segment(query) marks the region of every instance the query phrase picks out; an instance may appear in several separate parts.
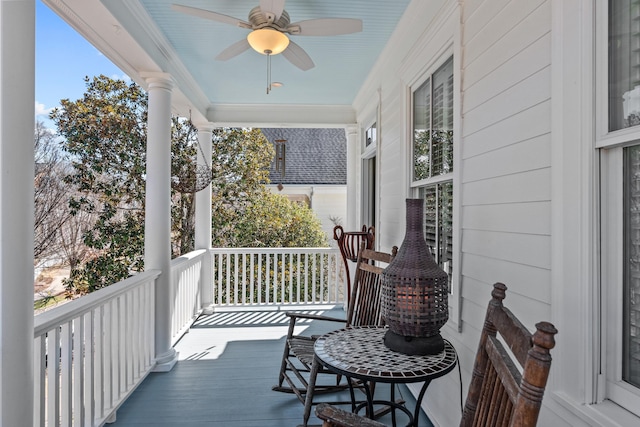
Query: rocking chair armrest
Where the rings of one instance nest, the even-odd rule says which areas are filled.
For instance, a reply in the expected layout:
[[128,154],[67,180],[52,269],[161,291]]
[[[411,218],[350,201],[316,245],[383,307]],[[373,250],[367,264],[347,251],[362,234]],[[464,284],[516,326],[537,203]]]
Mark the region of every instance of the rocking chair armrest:
[[320,403],[316,408],[316,415],[321,419],[325,421],[327,425],[337,427],[384,427],[384,425],[376,421],[366,418],[357,415],[339,408],[330,405],[326,403]]
[[291,321],[295,322],[296,319],[301,318],[299,319],[317,320],[337,322],[347,323],[346,319],[341,319],[327,316],[304,313],[289,312],[285,312],[285,315],[289,317]]

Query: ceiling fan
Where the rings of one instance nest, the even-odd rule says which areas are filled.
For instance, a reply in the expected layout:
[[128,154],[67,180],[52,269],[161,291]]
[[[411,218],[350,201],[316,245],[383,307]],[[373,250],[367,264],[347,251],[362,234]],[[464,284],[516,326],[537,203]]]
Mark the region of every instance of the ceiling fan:
[[315,64],[302,47],[290,40],[286,35],[315,36],[329,36],[355,33],[362,31],[362,21],[358,19],[344,18],[325,18],[305,20],[291,23],[289,15],[284,8],[285,0],[260,0],[259,5],[251,9],[248,16],[248,22],[226,15],[211,11],[173,3],[172,9],[179,12],[247,29],[252,30],[247,37],[229,46],[216,56],[216,60],[226,61],[252,48],[258,52],[268,56],[280,53],[290,62],[303,71],[313,68]]

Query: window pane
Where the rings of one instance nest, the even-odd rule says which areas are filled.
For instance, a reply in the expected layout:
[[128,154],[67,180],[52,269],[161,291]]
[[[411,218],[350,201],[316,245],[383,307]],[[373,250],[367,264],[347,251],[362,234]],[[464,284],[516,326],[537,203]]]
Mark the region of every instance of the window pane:
[[432,151],[433,155],[431,176],[442,175],[453,171],[453,158],[452,139],[453,135],[452,131],[453,127],[453,62],[450,58],[433,76],[432,103],[433,116],[432,123]]
[[625,168],[624,209],[625,215],[624,222],[625,228],[624,232],[625,244],[625,273],[623,301],[623,380],[640,388],[640,146],[625,148]]
[[452,264],[453,242],[452,238],[453,226],[453,184],[450,180],[436,185],[420,187],[420,197],[425,200],[424,216],[425,240],[430,248],[435,260],[441,268],[447,272],[449,276],[449,288],[451,291]]
[[427,79],[414,93],[413,102],[414,149],[413,158],[413,163],[414,181],[429,178],[430,174],[429,156],[430,142],[431,114],[431,80]]
[[420,180],[453,172],[453,60],[451,58],[443,65],[413,93],[413,181]]
[[609,7],[609,130],[613,131],[640,124],[640,0],[609,0]]

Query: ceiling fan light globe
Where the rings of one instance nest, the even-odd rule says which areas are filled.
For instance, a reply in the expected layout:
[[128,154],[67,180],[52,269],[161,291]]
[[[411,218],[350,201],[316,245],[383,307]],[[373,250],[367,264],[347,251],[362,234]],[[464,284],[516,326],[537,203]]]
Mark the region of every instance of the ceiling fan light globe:
[[274,29],[265,28],[261,29],[255,30],[248,34],[247,41],[254,50],[262,54],[266,54],[269,50],[271,55],[282,53],[289,45],[289,38],[283,33]]

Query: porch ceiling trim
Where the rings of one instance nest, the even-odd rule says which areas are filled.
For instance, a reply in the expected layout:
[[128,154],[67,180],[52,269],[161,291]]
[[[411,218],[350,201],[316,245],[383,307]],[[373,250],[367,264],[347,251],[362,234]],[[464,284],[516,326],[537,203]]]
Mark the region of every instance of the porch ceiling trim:
[[343,127],[356,124],[356,112],[351,106],[335,105],[268,105],[213,105],[207,110],[207,120],[217,126],[240,127],[246,126],[259,127]]

